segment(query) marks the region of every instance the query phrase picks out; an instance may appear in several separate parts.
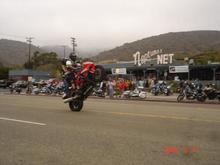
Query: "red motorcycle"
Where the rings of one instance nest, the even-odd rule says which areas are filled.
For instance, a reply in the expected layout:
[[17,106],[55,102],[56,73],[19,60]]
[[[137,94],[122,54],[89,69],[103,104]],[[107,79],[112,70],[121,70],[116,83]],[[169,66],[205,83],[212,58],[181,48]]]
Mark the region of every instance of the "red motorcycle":
[[71,72],[73,79],[71,83],[72,84],[69,88],[70,91],[69,92],[71,97],[64,100],[64,103],[69,103],[69,106],[70,110],[75,111],[81,111],[81,110],[83,107],[83,103],[86,98],[93,92],[93,88],[97,86],[95,85],[99,82],[103,81],[105,78],[105,72],[104,68],[100,65],[96,65],[92,62],[83,62],[81,66],[72,70]]

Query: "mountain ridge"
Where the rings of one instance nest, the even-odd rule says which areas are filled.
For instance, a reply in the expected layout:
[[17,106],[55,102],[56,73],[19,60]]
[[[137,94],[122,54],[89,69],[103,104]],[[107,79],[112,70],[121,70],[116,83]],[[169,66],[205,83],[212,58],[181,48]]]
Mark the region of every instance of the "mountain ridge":
[[[23,64],[28,61],[29,47],[29,46],[27,43],[19,41],[4,39],[0,39],[0,65],[5,66],[18,65]],[[33,45],[31,45],[31,54],[36,51],[43,52],[41,49]]]
[[128,43],[126,43],[113,49],[106,51],[101,52],[99,55],[92,57],[97,61],[123,61],[132,60],[133,56],[132,55],[138,51],[142,54],[143,53],[147,53],[145,52],[150,51],[158,49],[162,49],[164,53],[173,53],[184,56],[185,55],[190,56],[202,53],[204,51],[211,50],[215,51],[220,52],[220,31],[214,30],[200,30],[198,31],[173,32],[171,32],[167,33],[149,37]]

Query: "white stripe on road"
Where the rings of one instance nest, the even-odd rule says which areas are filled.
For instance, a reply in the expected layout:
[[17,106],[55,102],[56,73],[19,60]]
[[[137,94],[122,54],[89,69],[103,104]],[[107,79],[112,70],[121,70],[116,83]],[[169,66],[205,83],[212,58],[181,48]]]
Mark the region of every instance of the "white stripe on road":
[[39,125],[43,126],[47,124],[42,123],[34,122],[22,120],[12,119],[8,118],[0,117],[0,120],[4,120],[11,121],[24,123],[29,124]]

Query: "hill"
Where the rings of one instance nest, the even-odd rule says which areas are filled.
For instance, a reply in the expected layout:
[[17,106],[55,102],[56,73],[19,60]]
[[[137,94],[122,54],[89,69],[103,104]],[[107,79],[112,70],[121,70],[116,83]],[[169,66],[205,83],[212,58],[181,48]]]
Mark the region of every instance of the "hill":
[[193,56],[203,53],[206,51],[213,51],[220,52],[220,31],[191,31],[187,32],[177,32],[173,33],[173,32],[150,37],[149,38],[145,38],[134,42],[128,43],[126,43],[123,45],[107,51],[102,52],[98,55],[93,58],[98,62],[103,61],[120,61],[133,60],[132,56],[135,52],[139,51],[142,53],[140,54],[150,51],[158,49],[162,49],[164,53],[174,53],[176,54],[175,58],[182,58],[186,56],[190,57]]
[[[29,46],[27,43],[13,40],[1,39],[0,40],[0,66],[4,66],[21,65],[28,61],[28,50]],[[64,56],[64,49],[61,45],[57,45],[43,46],[39,48],[33,45],[31,47],[31,54],[33,57],[33,53],[36,51],[43,53],[44,52],[55,52],[58,56],[59,58],[63,58]],[[89,57],[92,55],[97,54],[97,50],[92,51],[84,50],[78,50],[77,53],[80,57]],[[68,46],[66,46],[65,51],[65,56],[68,57],[70,56],[68,55],[72,52],[72,48]]]
[[[0,66],[5,66],[16,65],[23,64],[28,61],[28,44],[24,42],[17,41],[4,39],[0,39]],[[32,44],[31,51],[32,53],[36,51],[42,52],[42,50],[37,47],[33,45]]]

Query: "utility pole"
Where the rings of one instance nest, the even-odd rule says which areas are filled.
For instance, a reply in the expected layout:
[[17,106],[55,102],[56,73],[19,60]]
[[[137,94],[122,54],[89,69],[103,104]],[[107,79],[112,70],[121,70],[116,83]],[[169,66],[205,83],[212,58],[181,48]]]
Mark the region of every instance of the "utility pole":
[[74,37],[71,37],[72,44],[73,48],[73,54],[76,55],[75,48],[77,45]]
[[32,39],[35,39],[32,37],[27,37],[26,40],[29,45],[29,50],[28,63],[28,69],[30,69],[30,65],[31,51],[31,45]]
[[65,56],[66,52],[65,54],[66,46],[67,45],[62,45],[63,49],[63,55],[65,60],[66,54]]

